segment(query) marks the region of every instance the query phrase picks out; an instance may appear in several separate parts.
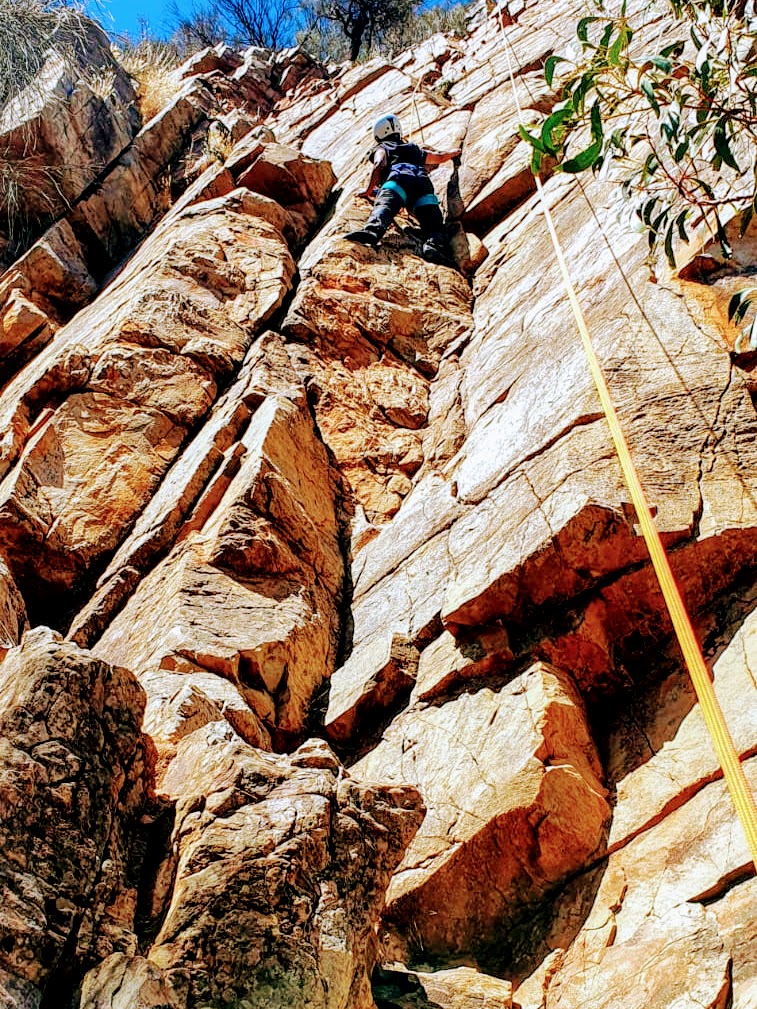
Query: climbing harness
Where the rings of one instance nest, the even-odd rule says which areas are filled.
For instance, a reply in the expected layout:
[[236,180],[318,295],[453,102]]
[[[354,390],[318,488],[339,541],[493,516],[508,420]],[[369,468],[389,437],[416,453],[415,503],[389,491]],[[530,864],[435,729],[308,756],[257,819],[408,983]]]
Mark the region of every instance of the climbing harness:
[[[666,606],[726,783],[746,836],[753,860],[757,867],[757,806],[713,686],[712,678],[707,666],[645,494],[582,311],[577,298],[540,178],[534,175],[541,208],[554,249],[562,280],[582,342],[591,374],[608,424],[615,449]],[[515,81],[515,77],[500,3],[498,10],[499,25],[504,41],[509,77],[520,123],[526,125]]]

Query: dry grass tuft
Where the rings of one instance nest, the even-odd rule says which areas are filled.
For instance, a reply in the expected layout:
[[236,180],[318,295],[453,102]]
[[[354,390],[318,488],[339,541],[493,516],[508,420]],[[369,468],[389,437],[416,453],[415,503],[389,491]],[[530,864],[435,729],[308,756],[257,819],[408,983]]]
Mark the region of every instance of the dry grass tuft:
[[183,61],[176,48],[170,43],[146,37],[142,37],[137,43],[122,39],[114,49],[114,54],[126,71],[136,82],[143,121],[147,121],[161,111],[174,95],[177,85],[172,73]]
[[67,57],[86,46],[89,24],[78,4],[63,0],[0,0],[0,114],[12,100],[33,83],[48,58],[52,55]]

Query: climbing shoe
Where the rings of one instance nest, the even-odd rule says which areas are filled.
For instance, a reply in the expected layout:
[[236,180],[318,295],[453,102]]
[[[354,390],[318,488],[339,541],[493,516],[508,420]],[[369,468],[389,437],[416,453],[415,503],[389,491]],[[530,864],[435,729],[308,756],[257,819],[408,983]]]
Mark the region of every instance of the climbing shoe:
[[422,254],[423,258],[428,262],[437,265],[441,265],[454,268],[458,268],[455,262],[446,251],[439,247],[429,243],[425,243],[423,247]]
[[378,246],[380,238],[374,232],[365,230],[354,231],[343,236],[346,240],[374,248]]

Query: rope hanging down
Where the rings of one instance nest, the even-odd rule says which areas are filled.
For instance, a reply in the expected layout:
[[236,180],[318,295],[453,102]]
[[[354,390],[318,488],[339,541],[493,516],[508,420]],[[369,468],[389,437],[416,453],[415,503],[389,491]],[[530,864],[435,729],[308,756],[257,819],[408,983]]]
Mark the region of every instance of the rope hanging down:
[[[713,686],[711,677],[647,500],[602,369],[594,348],[566,263],[540,178],[535,176],[540,205],[554,249],[566,294],[569,300],[594,382],[609,426],[614,446],[665,603],[726,783],[743,828],[754,863],[757,868],[757,806]],[[520,124],[526,126],[519,98],[500,4],[498,13],[500,28],[503,36],[509,76]]]

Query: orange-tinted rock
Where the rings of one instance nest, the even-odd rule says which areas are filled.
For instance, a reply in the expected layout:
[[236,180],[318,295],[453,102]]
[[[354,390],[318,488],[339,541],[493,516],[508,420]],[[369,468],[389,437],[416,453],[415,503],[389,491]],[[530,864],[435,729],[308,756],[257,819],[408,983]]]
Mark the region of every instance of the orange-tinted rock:
[[266,754],[242,743],[232,732],[211,726],[184,739],[164,781],[164,788],[178,800],[174,840],[179,854],[172,900],[149,958],[186,996],[192,1008],[222,999],[261,1009],[283,1009],[292,1005],[308,1005],[318,1009],[373,1009],[369,978],[376,956],[375,929],[388,879],[423,817],[420,796],[413,788],[363,785],[347,777],[325,744],[314,739],[289,756]]
[[28,625],[25,604],[23,599],[4,560],[0,557],[0,654],[4,654],[10,648],[20,643],[21,637]]
[[[60,332],[55,342],[0,398],[0,410],[17,419],[14,436],[22,435],[25,403],[34,402],[36,414],[52,399],[53,415],[28,443],[0,492],[0,528],[9,564],[28,601],[45,599],[48,586],[55,592],[66,592],[115,550],[159,484],[191,428],[206,415],[216,395],[217,386],[242,360],[256,331],[281,302],[291,282],[294,265],[284,238],[269,222],[246,212],[244,193],[238,192],[185,210],[144,244],[107,298],[100,299]],[[10,445],[5,466],[14,464],[21,438]],[[58,370],[71,393],[58,405],[61,395]],[[64,613],[43,615],[48,622],[58,622]],[[79,364],[73,369],[69,363],[73,346]],[[27,562],[30,550],[36,554],[33,570]]]
[[47,316],[18,289],[14,289],[0,312],[0,354],[7,355],[26,339],[49,323]]
[[428,411],[428,384],[446,347],[465,332],[470,320],[468,286],[454,270],[429,264],[401,249],[378,253],[331,239],[300,285],[283,326],[284,332],[298,343],[299,369],[314,397],[319,427],[370,520],[383,521],[395,513],[411,487],[409,480],[423,463],[422,440],[416,430],[425,424]]
[[[331,469],[323,444],[318,440],[302,389],[295,386],[292,399],[273,394],[259,406],[240,438],[236,472],[205,509],[201,499],[169,556],[147,575],[97,643],[96,653],[124,664],[139,674],[158,669],[214,673],[231,681],[257,717],[279,741],[302,734],[313,695],[332,672],[335,662],[343,563],[339,547]],[[160,611],[166,618],[155,624],[149,614]],[[139,636],[132,634],[135,624],[143,628]]]
[[[336,181],[331,164],[325,160],[319,160],[304,156],[299,152],[276,143],[260,144],[260,150],[253,154],[251,149],[242,159],[232,151],[231,160],[233,173],[239,185],[275,200],[286,208],[295,220],[301,220],[301,226],[297,230],[297,240],[302,242],[314,224]],[[243,139],[242,145],[249,143]]]
[[[60,215],[129,143],[141,125],[131,80],[112,55],[105,32],[94,22],[82,19],[72,34],[79,39],[64,54],[51,52],[34,82],[4,105],[0,119],[0,146],[8,172],[12,173],[14,161],[19,165],[17,183],[23,194],[23,212],[15,227],[40,223]],[[14,190],[11,184],[0,197],[0,205],[13,216],[13,207],[6,204],[4,196]],[[103,95],[101,78],[108,90]]]
[[559,881],[601,853],[609,809],[600,779],[601,771],[579,695],[566,673],[538,664],[496,692],[486,689],[463,695],[438,707],[405,710],[388,728],[380,745],[353,767],[356,775],[418,786],[429,811],[391,883],[385,916],[391,952],[422,949],[425,956],[476,954],[495,944],[523,902],[536,901]]

